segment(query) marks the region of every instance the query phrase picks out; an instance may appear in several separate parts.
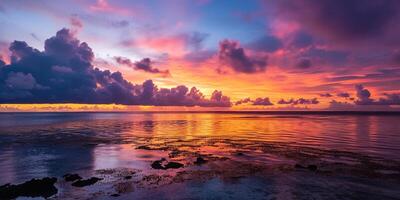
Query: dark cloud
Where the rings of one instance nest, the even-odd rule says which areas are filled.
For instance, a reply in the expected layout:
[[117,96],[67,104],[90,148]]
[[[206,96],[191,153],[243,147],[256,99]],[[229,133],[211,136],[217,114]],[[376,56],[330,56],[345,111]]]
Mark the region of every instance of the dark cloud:
[[311,67],[312,65],[312,63],[310,59],[302,59],[296,63],[295,67],[301,69],[307,69]]
[[290,43],[290,46],[295,48],[298,49],[307,47],[313,44],[314,40],[312,36],[302,31],[301,31],[294,33],[292,39]]
[[371,93],[361,85],[356,85],[355,87],[356,91],[356,95],[358,99],[356,102],[356,104],[364,105],[371,104],[373,103],[373,99],[369,98],[371,97]]
[[265,71],[267,65],[267,61],[266,57],[262,58],[250,57],[245,53],[244,49],[239,46],[238,42],[229,40],[222,40],[219,45],[219,60],[224,64],[232,68],[234,71],[244,73],[256,73]]
[[391,26],[397,18],[400,10],[400,2],[396,0],[364,1],[365,0],[322,0],[318,1],[310,0],[300,0],[296,1],[286,0],[271,0],[275,3],[277,14],[300,23],[308,29],[316,33],[331,39],[335,39],[343,41],[350,41],[375,38],[383,35],[395,27]]
[[347,98],[351,97],[350,96],[350,94],[346,92],[341,92],[337,94],[338,97]]
[[328,93],[323,93],[325,94],[320,94],[319,93],[320,97],[325,97],[329,98],[333,96],[332,94]]
[[164,88],[158,89],[151,80],[147,80],[149,81],[144,82],[140,96],[140,104],[145,105],[168,106],[190,106],[213,107],[230,107],[231,105],[230,98],[223,95],[221,91],[215,90],[211,96],[208,100],[197,88],[193,87],[189,90],[189,88],[183,85],[178,86],[174,88]]
[[267,106],[274,105],[270,100],[268,97],[263,98],[259,97],[253,100],[250,98],[246,98],[239,100],[235,102],[235,105],[247,104],[259,106]]
[[259,51],[272,52],[274,52],[278,50],[283,47],[283,43],[280,40],[280,39],[274,36],[270,35],[266,35],[259,39],[252,42],[248,45],[251,49]]
[[302,57],[306,57],[313,60],[314,61],[319,65],[339,66],[344,65],[347,61],[349,55],[345,52],[341,51],[329,50],[317,48],[311,48],[306,51],[300,54]]
[[356,85],[355,87],[357,94],[357,98],[358,98],[355,102],[355,104],[360,105],[400,105],[400,93],[392,93],[394,94],[383,93],[384,97],[382,97],[377,100],[371,98],[371,94],[368,89],[366,89],[361,85]]
[[252,101],[251,100],[250,98],[243,98],[245,99],[241,99],[235,102],[235,106],[236,105],[246,104]]
[[292,99],[286,100],[282,99],[278,101],[278,104],[289,104],[293,105],[304,104],[318,104],[319,102],[317,98],[308,99],[302,98],[298,98],[300,99]]
[[129,59],[127,58],[116,56],[118,57],[114,57],[115,61],[119,64],[127,66],[132,68],[136,70],[141,70],[150,73],[161,74],[165,76],[169,76],[170,74],[169,70],[159,70],[158,68],[154,68],[152,65],[152,61],[148,58],[145,58],[141,60],[134,63]]
[[[0,67],[0,103],[102,103],[106,104],[110,103],[130,105],[201,106],[219,106],[224,107],[231,106],[229,97],[225,96],[219,91],[215,91],[209,99],[205,98],[203,94],[194,87],[189,92],[187,86],[179,86],[175,88],[168,89],[164,88],[158,89],[156,85],[150,80],[146,81],[140,85],[133,84],[124,79],[120,72],[111,72],[108,70],[101,70],[92,66],[94,55],[91,49],[85,42],[81,42],[67,29],[62,29],[53,37],[46,40],[44,51],[40,51],[29,46],[24,41],[15,41],[11,44],[9,49],[11,53],[11,63]],[[142,69],[147,67],[140,66]]]
[[259,105],[266,106],[273,105],[275,104],[271,103],[270,99],[267,97],[265,98],[257,98],[253,101],[252,105]]

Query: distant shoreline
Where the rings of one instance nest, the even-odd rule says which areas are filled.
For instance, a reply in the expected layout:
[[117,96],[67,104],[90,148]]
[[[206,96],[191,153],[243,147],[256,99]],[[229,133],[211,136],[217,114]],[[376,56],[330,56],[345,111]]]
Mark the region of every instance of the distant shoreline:
[[0,112],[0,116],[2,114],[71,114],[76,113],[83,114],[88,113],[86,114],[98,113],[121,114],[170,114],[224,114],[254,114],[273,115],[277,114],[282,115],[294,115],[292,114],[301,115],[400,115],[400,111],[73,111],[69,112],[63,111],[58,111],[50,112],[46,111],[42,112],[42,111],[35,112],[27,111],[29,112],[22,111],[20,112]]

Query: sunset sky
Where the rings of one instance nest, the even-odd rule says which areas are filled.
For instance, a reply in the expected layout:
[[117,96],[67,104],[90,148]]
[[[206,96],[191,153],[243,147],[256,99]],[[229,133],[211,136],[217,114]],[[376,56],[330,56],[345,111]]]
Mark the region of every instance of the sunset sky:
[[377,0],[373,1],[359,0],[252,0],[248,1],[186,0],[157,1],[153,0],[134,1],[80,0],[61,1],[41,0],[34,1],[0,0],[0,95],[0,111],[56,111],[79,110],[216,110],[279,110],[308,109],[349,110],[399,110],[400,101],[400,0]]

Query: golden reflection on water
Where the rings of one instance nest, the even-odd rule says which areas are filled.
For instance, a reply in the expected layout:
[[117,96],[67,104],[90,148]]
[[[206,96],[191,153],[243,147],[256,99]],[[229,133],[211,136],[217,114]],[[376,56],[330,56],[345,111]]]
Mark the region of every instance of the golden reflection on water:
[[[253,160],[280,160],[274,155],[268,155],[264,152],[257,149],[248,149],[260,143],[314,148],[340,150],[368,154],[393,159],[400,159],[400,125],[398,116],[314,115],[271,115],[249,114],[170,113],[120,114],[106,113],[72,114],[34,114],[26,115],[0,116],[3,121],[0,126],[0,177],[6,177],[1,182],[24,179],[24,178],[66,173],[73,169],[96,169],[122,167],[131,167],[148,170],[150,162],[167,156],[171,149],[176,149],[195,152],[223,157],[230,157],[235,151],[249,151],[253,156]],[[168,146],[168,150],[162,149],[151,151],[136,149],[139,145],[146,145],[156,148]]]

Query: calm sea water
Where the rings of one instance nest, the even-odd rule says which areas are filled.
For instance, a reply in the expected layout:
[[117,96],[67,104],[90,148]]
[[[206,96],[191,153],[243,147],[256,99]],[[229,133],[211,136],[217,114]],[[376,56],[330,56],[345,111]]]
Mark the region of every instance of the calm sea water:
[[[224,113],[219,114],[213,113],[13,113],[0,114],[0,184],[20,182],[36,177],[53,176],[60,176],[65,173],[77,170],[88,170],[121,167],[126,167],[146,169],[151,161],[167,155],[162,150],[156,152],[137,150],[137,146],[145,144],[157,145],[170,144],[179,146],[180,142],[186,142],[187,148],[192,148],[187,143],[193,143],[193,149],[223,156],[235,150],[241,148],[240,144],[252,145],[260,142],[326,150],[338,150],[385,159],[400,161],[400,116],[368,115],[317,115],[288,114]],[[257,155],[252,158],[267,162],[280,162],[279,156]],[[218,146],[208,146],[207,141],[220,141]],[[227,143],[236,143],[228,147]]]

